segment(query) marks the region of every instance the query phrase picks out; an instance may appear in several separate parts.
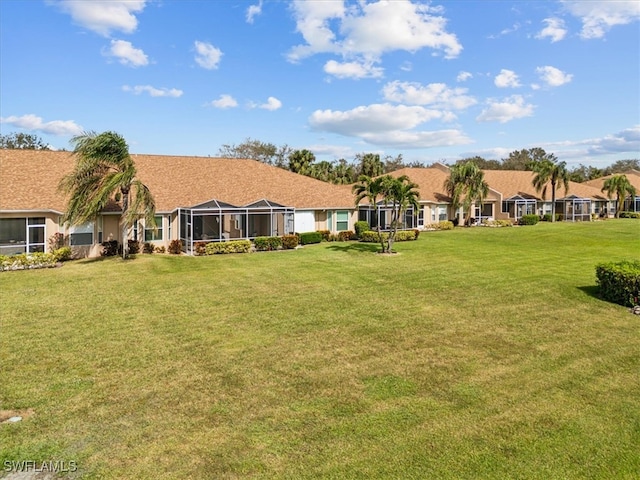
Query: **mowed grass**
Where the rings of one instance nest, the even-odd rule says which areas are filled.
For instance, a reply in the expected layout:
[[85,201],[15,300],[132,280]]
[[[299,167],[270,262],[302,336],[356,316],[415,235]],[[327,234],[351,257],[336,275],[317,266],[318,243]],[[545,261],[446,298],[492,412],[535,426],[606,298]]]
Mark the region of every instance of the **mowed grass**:
[[640,477],[640,319],[625,308],[598,299],[594,273],[597,262],[640,258],[640,223],[629,219],[608,222],[544,224],[517,228],[475,228],[423,233],[418,241],[396,244],[399,256],[375,256],[376,245],[353,243],[320,244],[295,251],[193,258],[147,254],[125,262],[117,258],[69,263],[58,269],[0,273],[1,357],[0,410],[34,410],[22,422],[0,425],[0,461],[77,461],[82,478],[414,478],[631,479]]

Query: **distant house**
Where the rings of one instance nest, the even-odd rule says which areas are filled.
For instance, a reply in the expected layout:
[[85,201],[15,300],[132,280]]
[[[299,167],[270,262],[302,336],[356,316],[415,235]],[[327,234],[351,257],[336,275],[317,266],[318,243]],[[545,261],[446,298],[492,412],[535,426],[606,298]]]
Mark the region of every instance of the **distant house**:
[[[636,190],[636,194],[633,198],[630,196],[625,199],[622,211],[640,212],[640,171],[632,169],[622,173],[628,178],[629,182]],[[596,188],[600,191],[603,186],[605,181],[614,175],[609,175],[588,181],[583,183]],[[617,201],[618,200],[614,200],[614,206]],[[614,209],[612,213],[615,212],[615,206]]]
[[[185,253],[192,253],[196,242],[254,238],[258,236],[282,235],[308,231],[327,230],[336,233],[343,230],[353,230],[356,215],[351,187],[333,185],[252,160],[150,155],[132,155],[141,181],[149,187],[156,201],[157,230],[148,229],[142,220],[137,222],[129,233],[129,238],[166,247],[171,240],[181,239]],[[0,255],[48,250],[48,239],[55,233],[62,232],[77,255],[96,256],[102,251],[101,243],[108,240],[122,241],[119,225],[120,207],[115,201],[92,223],[70,227],[61,223],[67,200],[58,189],[59,180],[73,168],[76,158],[69,152],[22,150],[0,150]]]

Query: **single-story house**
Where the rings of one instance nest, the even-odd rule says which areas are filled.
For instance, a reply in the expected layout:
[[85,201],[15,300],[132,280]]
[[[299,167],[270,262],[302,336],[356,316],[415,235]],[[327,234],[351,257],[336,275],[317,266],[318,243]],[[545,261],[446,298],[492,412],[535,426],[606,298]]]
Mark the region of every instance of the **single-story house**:
[[[640,171],[633,169],[621,173],[626,176],[630,184],[636,189],[636,194],[633,198],[629,195],[624,201],[622,211],[640,212]],[[606,180],[612,177],[613,175],[606,176],[591,180],[583,184],[587,185],[597,188],[600,192]],[[614,207],[617,205],[617,199],[614,197],[613,201]],[[611,213],[615,213],[615,207],[612,211],[610,210]],[[602,194],[606,196],[606,193]]]
[[[155,200],[157,230],[148,229],[140,219],[129,233],[128,238],[167,247],[171,240],[181,239],[185,253],[192,253],[196,242],[235,239],[252,239],[258,236],[280,235],[322,230],[334,232],[353,229],[357,216],[351,187],[334,185],[253,160],[132,154],[139,179],[148,186]],[[99,215],[95,222],[70,227],[61,221],[68,199],[57,189],[61,178],[73,169],[76,159],[69,151],[18,150],[0,149],[0,254],[48,251],[48,239],[58,232],[63,233],[77,255],[98,256],[102,250],[101,243],[110,240],[123,241],[119,226],[120,207],[115,201]]]

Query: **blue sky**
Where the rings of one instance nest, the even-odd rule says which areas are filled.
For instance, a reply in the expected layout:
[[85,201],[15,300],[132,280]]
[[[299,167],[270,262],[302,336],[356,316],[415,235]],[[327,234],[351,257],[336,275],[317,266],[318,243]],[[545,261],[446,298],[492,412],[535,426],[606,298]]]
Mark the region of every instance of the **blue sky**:
[[570,165],[606,166],[619,159],[640,158],[640,2],[634,1],[342,1],[251,1],[129,0],[125,1],[4,0],[0,1],[0,132],[24,132],[38,135],[55,148],[70,148],[69,138],[84,131],[116,130],[127,139],[132,153],[215,156],[223,144],[238,144],[248,138],[313,151],[319,160],[353,159],[357,153],[402,154],[406,161],[451,161],[477,154],[491,160],[504,158],[515,149],[542,147]]

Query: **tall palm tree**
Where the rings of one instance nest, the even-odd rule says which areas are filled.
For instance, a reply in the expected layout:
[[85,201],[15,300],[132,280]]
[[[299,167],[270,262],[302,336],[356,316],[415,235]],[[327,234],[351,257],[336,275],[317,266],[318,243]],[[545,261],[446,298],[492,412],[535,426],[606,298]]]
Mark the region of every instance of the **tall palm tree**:
[[384,198],[386,190],[385,177],[372,178],[365,175],[361,175],[358,180],[358,183],[354,184],[351,191],[356,195],[355,200],[355,206],[358,207],[361,201],[366,198],[369,202],[369,204],[375,206],[376,222],[378,236],[383,254],[386,250],[385,244],[380,231],[379,210],[378,200]]
[[454,209],[463,208],[466,216],[465,224],[469,225],[471,221],[471,208],[474,203],[479,203],[482,207],[482,203],[488,195],[489,187],[487,183],[484,179],[484,172],[472,161],[452,165],[449,176],[444,183],[444,187],[448,194],[452,199],[452,205]]
[[410,206],[414,209],[415,213],[419,208],[419,196],[418,185],[412,182],[406,174],[396,178],[387,175],[384,182],[385,200],[393,205],[392,222],[392,231],[389,233],[387,251],[391,253],[399,225],[404,215]]
[[155,213],[155,202],[148,188],[136,178],[136,169],[128,150],[128,146],[124,138],[115,132],[108,131],[100,134],[93,132],[86,132],[71,139],[77,159],[76,167],[60,181],[59,188],[70,196],[63,220],[71,225],[75,225],[95,220],[109,202],[115,200],[121,202],[121,214],[120,225],[122,230],[123,258],[128,257],[128,232],[139,217],[144,217],[148,228],[156,228],[154,217]]
[[616,212],[615,216],[618,218],[622,210],[625,200],[628,196],[635,197],[636,193],[636,189],[629,181],[625,174],[620,174],[618,175],[613,175],[604,181],[601,191],[606,192],[609,199],[615,194],[617,199]]
[[532,183],[538,193],[542,192],[542,198],[545,199],[548,185],[551,184],[552,222],[555,222],[556,217],[555,212],[556,188],[559,186],[564,187],[566,195],[569,191],[570,174],[566,168],[566,163],[562,162],[556,163],[548,159],[546,159],[536,163],[533,170],[535,174]]

